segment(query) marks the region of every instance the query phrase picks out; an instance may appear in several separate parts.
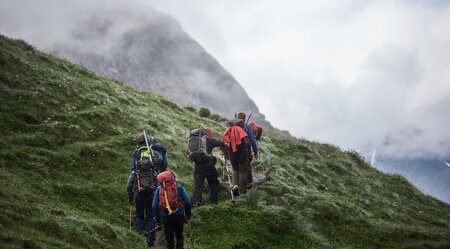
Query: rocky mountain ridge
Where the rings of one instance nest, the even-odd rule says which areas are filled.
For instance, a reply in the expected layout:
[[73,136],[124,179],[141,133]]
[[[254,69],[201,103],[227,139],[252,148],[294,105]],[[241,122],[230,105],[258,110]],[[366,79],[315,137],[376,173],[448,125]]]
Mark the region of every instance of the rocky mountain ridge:
[[[127,20],[124,14],[107,12],[85,19],[75,30],[71,31],[71,42],[58,43],[51,49],[52,53],[84,66],[103,75],[123,82],[141,90],[154,92],[162,95],[183,105],[204,106],[215,112],[231,118],[235,112],[242,111],[253,114],[251,118],[264,127],[272,127],[235,78],[227,71],[197,42],[190,37],[176,20],[169,16],[150,9],[145,16],[135,17],[136,21]],[[127,22],[127,26],[121,24]]]

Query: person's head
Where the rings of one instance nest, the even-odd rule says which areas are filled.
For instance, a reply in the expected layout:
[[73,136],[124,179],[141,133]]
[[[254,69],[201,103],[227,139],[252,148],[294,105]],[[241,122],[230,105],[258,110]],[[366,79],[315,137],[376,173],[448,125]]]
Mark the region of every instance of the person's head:
[[[146,142],[144,134],[141,134],[137,137],[136,141],[138,146],[146,145]],[[156,144],[157,142],[156,138],[154,137],[147,136],[147,142],[150,144],[148,145],[152,144]]]
[[213,137],[213,134],[211,129],[207,128],[205,128],[205,130],[206,134],[210,137]]
[[137,145],[140,145],[145,144],[145,138],[144,134],[140,134],[140,136],[139,134],[136,140]]
[[237,114],[237,118],[242,120],[245,121],[246,119],[246,114],[244,112],[240,112]]

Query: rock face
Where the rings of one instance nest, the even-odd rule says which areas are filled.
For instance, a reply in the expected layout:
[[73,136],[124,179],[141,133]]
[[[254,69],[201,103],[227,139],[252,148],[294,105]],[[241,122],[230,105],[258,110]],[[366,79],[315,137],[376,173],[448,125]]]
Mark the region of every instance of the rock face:
[[179,23],[171,17],[150,9],[145,15],[130,17],[122,13],[103,13],[87,19],[71,32],[71,43],[58,44],[52,49],[52,53],[85,66],[90,69],[133,86],[140,90],[156,92],[183,105],[204,106],[215,112],[230,118],[238,111],[253,113],[252,119],[264,127],[271,127],[242,87],[199,43],[194,40],[184,31]]

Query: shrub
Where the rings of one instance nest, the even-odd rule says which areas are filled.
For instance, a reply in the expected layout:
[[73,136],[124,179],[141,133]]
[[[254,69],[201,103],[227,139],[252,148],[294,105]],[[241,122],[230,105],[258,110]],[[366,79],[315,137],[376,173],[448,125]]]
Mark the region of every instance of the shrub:
[[199,111],[199,116],[202,117],[209,117],[211,114],[210,110],[207,108],[201,108]]
[[197,111],[195,107],[191,106],[186,106],[185,109],[190,111],[196,113],[196,111]]

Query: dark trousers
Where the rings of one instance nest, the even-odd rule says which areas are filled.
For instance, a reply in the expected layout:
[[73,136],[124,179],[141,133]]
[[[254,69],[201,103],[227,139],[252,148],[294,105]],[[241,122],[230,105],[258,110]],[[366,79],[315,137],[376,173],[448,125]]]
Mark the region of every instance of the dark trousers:
[[210,190],[210,199],[211,203],[218,203],[219,182],[218,180],[217,171],[215,167],[216,160],[210,160],[212,161],[201,163],[196,163],[195,167],[194,176],[195,185],[194,188],[192,201],[195,203],[197,202],[200,203],[202,202],[202,195],[204,181],[206,177]]
[[153,191],[145,191],[138,192],[136,196],[136,229],[139,234],[144,234],[144,232],[153,231],[148,233],[146,237],[147,242],[154,243],[155,235],[153,230],[155,225],[154,222],[152,210]]
[[247,183],[252,183],[253,181],[252,173],[252,169],[251,165],[252,157],[250,157],[248,162],[247,175]]
[[[167,249],[173,249],[175,248],[180,249],[184,248],[184,238],[183,234],[184,220],[184,216],[182,215],[169,215],[161,218],[162,220],[164,231],[165,236],[167,243]],[[175,237],[176,239],[176,247],[174,247],[175,245]]]
[[247,174],[249,162],[248,157],[247,145],[245,144],[243,145],[238,146],[238,150],[235,152],[230,153],[230,158],[233,170],[233,185],[238,185],[239,187],[239,194],[245,194],[247,191]]

